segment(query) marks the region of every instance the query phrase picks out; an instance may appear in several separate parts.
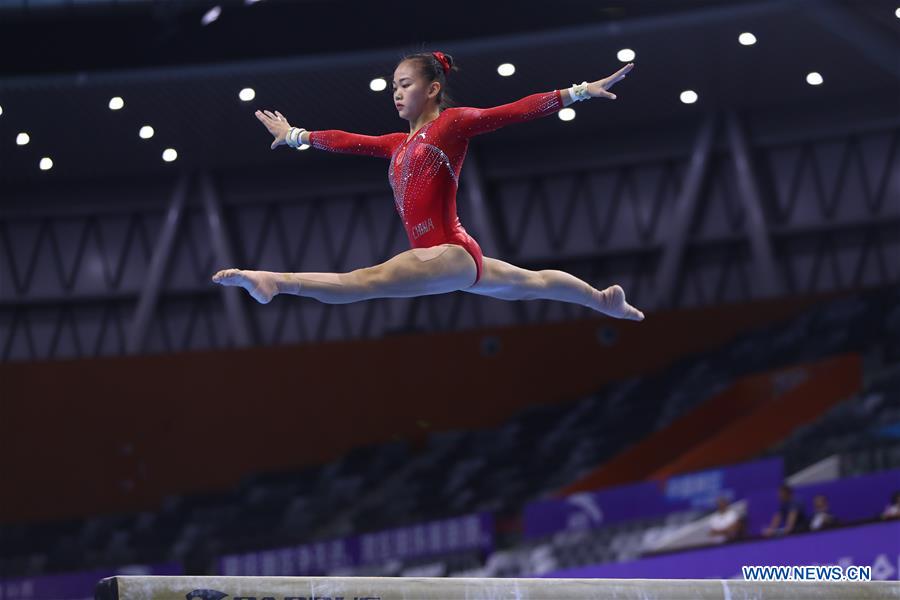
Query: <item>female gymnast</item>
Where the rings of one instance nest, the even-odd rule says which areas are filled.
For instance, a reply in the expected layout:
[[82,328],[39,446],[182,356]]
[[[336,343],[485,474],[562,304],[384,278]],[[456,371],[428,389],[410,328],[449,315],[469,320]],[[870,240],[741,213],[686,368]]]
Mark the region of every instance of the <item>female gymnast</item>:
[[643,321],[643,313],[626,302],[624,290],[617,284],[600,291],[573,275],[557,270],[531,271],[494,258],[484,257],[477,242],[467,233],[457,217],[456,200],[458,180],[470,138],[512,124],[550,115],[574,102],[591,98],[617,98],[608,90],[633,68],[632,62],[607,78],[558,90],[530,95],[514,102],[490,108],[451,107],[444,96],[447,74],[456,68],[450,55],[439,52],[406,55],[396,66],[392,86],[394,102],[400,117],[409,121],[410,134],[400,132],[377,136],[360,135],[339,130],[309,131],[291,126],[279,111],[256,111],[256,116],[275,138],[270,148],[287,145],[297,149],[302,143],[326,151],[368,155],[389,159],[389,181],[411,248],[383,263],[345,273],[282,273],[231,268],[218,271],[211,279],[217,284],[244,287],[256,301],[265,304],[281,293],[314,298],[324,303],[341,304],[376,298],[405,297],[440,294],[459,290],[506,300],[548,299],[580,304],[615,318]]

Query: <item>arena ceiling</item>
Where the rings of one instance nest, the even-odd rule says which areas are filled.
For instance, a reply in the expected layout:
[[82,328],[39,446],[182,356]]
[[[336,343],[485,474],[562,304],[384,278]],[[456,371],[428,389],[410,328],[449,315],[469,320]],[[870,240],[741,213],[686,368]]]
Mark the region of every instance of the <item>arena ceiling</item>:
[[[615,144],[617,137],[679,123],[694,123],[707,111],[730,108],[760,115],[777,113],[781,107],[809,105],[812,119],[818,106],[846,105],[856,119],[900,107],[900,20],[894,14],[899,2],[826,0],[598,2],[563,0],[547,3],[513,1],[424,3],[394,1],[350,2],[319,0],[205,1],[95,0],[91,3],[0,1],[0,108],[0,179],[10,191],[15,185],[80,178],[151,176],[176,170],[252,168],[290,164],[299,157],[288,149],[269,150],[271,137],[253,116],[255,108],[279,109],[293,124],[311,129],[341,129],[371,134],[408,130],[408,124],[396,115],[388,92],[371,92],[368,81],[377,76],[390,77],[398,58],[406,51],[438,49],[453,54],[462,70],[454,74],[449,88],[458,105],[495,106],[529,94],[606,76],[622,66],[615,54],[623,47],[637,52],[635,72],[615,88],[620,100],[575,106],[578,117],[569,123],[553,118],[493,132],[484,144],[533,143],[547,136],[595,137],[598,144]],[[201,26],[201,17],[216,3],[223,8],[216,22]],[[506,61],[517,65],[514,77],[498,77],[495,67]],[[696,90],[700,101],[688,106],[678,99],[682,89]],[[752,31],[759,41],[751,47],[738,44],[737,35]],[[179,159],[170,164],[160,160],[163,148],[177,148]],[[824,84],[812,87],[804,80],[810,71],[822,73]],[[237,93],[246,86],[256,90],[253,102],[241,102]],[[107,106],[112,96],[124,97],[125,109],[113,112]],[[146,123],[156,130],[153,139],[141,140],[137,131]],[[43,172],[37,166],[42,156],[52,156],[54,168]],[[306,151],[302,158],[311,168],[325,159]],[[15,144],[20,131],[30,134],[28,145]]]

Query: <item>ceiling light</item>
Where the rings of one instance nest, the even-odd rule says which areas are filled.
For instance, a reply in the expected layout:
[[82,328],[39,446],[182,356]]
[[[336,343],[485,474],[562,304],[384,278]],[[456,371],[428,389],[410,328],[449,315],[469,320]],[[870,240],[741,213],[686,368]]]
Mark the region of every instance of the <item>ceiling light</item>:
[[634,60],[636,56],[635,52],[631,49],[626,48],[618,51],[617,54],[617,59],[622,62],[630,62]]
[[698,101],[698,97],[697,93],[692,90],[683,90],[680,95],[680,99],[683,103],[688,104],[692,104]]
[[215,6],[205,13],[201,20],[202,25],[207,25],[213,22],[218,19],[222,11],[221,6]]

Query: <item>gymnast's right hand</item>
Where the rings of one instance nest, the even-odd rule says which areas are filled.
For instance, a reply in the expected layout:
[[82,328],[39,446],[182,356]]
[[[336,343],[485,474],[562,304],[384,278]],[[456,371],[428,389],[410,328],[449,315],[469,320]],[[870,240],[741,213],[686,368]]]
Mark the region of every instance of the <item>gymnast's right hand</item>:
[[263,111],[257,110],[255,114],[259,120],[263,123],[268,130],[275,138],[271,146],[271,150],[279,146],[286,144],[285,138],[291,127],[284,116],[276,110],[274,114],[270,111]]

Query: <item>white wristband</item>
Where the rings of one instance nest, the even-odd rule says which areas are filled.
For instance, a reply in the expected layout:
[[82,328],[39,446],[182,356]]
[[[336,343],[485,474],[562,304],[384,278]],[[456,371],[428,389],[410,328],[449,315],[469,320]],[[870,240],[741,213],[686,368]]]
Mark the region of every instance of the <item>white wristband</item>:
[[590,95],[587,91],[587,87],[588,83],[585,81],[580,84],[573,84],[569,89],[570,96],[573,98],[573,101],[579,101],[586,100],[592,97]]
[[292,127],[289,131],[285,138],[286,144],[293,148],[298,148],[302,145],[302,141],[301,137],[303,132],[307,130],[300,128]]

